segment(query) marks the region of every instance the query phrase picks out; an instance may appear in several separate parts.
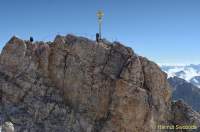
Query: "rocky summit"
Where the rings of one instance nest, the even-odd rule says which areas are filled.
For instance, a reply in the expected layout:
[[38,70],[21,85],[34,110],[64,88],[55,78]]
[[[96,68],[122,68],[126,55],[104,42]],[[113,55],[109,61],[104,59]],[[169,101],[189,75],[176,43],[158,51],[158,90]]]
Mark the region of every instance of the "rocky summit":
[[[173,126],[179,123],[179,125],[191,125],[200,126],[200,114],[190,109],[186,104],[178,102],[171,103],[171,89],[168,83],[166,74],[154,63],[143,57],[139,56],[130,48],[124,46],[118,42],[110,42],[103,40],[98,43],[89,39],[72,35],[65,36],[57,36],[53,42],[32,42],[22,40],[13,36],[3,49],[0,56],[0,122],[2,126],[6,122],[12,123],[16,132],[151,132],[170,131],[168,130],[161,130],[159,126],[169,125]],[[187,132],[192,130],[183,130]],[[198,131],[197,129],[192,131]]]

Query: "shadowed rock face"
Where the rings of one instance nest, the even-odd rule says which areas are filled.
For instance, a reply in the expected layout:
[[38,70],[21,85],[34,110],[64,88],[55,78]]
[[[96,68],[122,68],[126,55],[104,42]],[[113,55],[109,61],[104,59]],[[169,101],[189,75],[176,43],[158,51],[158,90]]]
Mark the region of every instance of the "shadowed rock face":
[[111,43],[104,41],[98,44],[94,41],[84,38],[71,35],[64,36],[57,36],[53,42],[46,43],[42,42],[31,43],[14,37],[8,42],[2,51],[0,58],[0,89],[1,95],[0,118],[1,122],[10,121],[14,124],[16,132],[23,132],[27,131],[34,132],[111,132],[152,132],[157,131],[156,126],[160,124],[168,124],[171,117],[171,92],[165,75],[156,64],[142,57],[138,56],[129,48],[117,42]]
[[176,125],[180,125],[181,124],[182,126],[190,124],[190,125],[194,125],[198,128],[190,131],[195,132],[199,132],[200,130],[200,114],[192,110],[192,108],[190,107],[182,101],[178,100],[180,101],[173,102],[172,105],[172,113],[173,117],[172,124]]
[[177,77],[172,77],[174,78],[169,78],[168,81],[172,87],[173,89],[172,99],[175,100],[181,99],[185,102],[191,106],[192,106],[193,109],[197,111],[200,111],[200,89],[194,85],[182,79]]

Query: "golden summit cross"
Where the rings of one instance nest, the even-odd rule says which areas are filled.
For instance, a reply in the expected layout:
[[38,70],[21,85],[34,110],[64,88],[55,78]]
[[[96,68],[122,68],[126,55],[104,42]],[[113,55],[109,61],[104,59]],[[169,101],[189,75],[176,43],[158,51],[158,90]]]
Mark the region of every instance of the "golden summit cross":
[[101,34],[102,28],[101,30],[102,26],[102,20],[104,15],[103,11],[99,10],[97,13],[98,20],[99,26],[99,36],[101,40]]

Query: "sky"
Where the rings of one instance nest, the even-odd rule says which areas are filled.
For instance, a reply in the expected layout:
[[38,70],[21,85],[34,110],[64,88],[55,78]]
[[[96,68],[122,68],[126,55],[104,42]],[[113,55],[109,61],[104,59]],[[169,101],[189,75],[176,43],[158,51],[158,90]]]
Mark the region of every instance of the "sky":
[[70,33],[80,36],[84,36],[95,40],[95,35],[98,30],[98,26],[96,13],[99,9],[104,11],[103,25],[102,30],[102,36],[111,41],[118,41],[131,48],[138,54],[146,57],[160,64],[200,64],[200,7],[200,0],[0,0],[0,48],[1,50],[8,40],[14,35],[24,39],[29,39],[30,36],[33,36],[35,40],[42,41],[53,41],[53,40],[57,34],[65,35]]

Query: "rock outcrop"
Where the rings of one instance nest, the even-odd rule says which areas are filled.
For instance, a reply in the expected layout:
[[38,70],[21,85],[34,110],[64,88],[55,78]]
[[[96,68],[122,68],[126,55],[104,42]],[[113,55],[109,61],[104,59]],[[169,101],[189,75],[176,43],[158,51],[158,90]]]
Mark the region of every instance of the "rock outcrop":
[[1,131],[4,132],[14,132],[14,125],[10,122],[5,122],[2,127]]
[[195,111],[190,107],[182,101],[180,100],[177,101],[172,103],[172,113],[173,117],[172,124],[177,125],[177,127],[180,126],[178,127],[183,127],[183,129],[184,131],[187,131],[185,130],[184,129],[186,129],[187,127],[188,131],[196,132],[199,132],[200,130],[200,114]]
[[156,64],[134,53],[131,48],[126,47],[118,42],[111,43],[104,41],[99,43],[82,37],[78,37],[71,35],[64,36],[57,36],[53,42],[43,43],[45,42],[37,42],[33,43],[14,37],[9,41],[3,49],[0,58],[0,96],[1,100],[0,111],[0,122],[10,121],[14,124],[16,132],[154,132],[159,131],[157,125],[164,125],[172,123],[171,98],[171,90],[166,78],[166,74],[162,72]]

